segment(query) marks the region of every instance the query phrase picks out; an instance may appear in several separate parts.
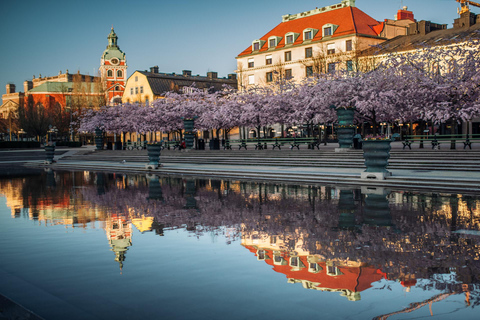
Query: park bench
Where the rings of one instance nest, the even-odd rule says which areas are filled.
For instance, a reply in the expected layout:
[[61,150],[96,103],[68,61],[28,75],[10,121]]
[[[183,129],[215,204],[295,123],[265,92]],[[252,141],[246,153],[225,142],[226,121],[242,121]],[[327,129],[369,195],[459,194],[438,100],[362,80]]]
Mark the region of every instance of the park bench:
[[402,140],[403,148],[404,150],[407,147],[411,150],[412,141],[411,141],[407,139],[406,138],[403,142]]
[[437,139],[437,136],[435,135],[433,140],[431,141],[432,149],[436,149],[436,150],[440,149],[440,143]]
[[272,150],[276,150],[274,149],[277,148],[280,150],[281,150],[281,145],[282,147],[283,143],[279,143],[278,141],[274,141],[276,142],[272,144]]
[[465,150],[467,146],[471,149],[472,149],[471,145],[472,143],[469,138],[467,134],[466,141],[463,142],[464,146],[464,148]]
[[127,142],[125,148],[127,150],[141,150],[145,149],[146,146],[144,142]]
[[314,141],[312,142],[311,142],[307,145],[309,145],[309,149],[313,149],[311,150],[315,149],[315,146],[319,151],[320,149],[320,142],[318,141]]
[[410,150],[413,143],[419,142],[419,148],[423,148],[425,142],[430,142],[432,149],[440,149],[441,144],[446,143],[450,143],[450,149],[456,149],[456,143],[459,142],[463,143],[464,149],[468,148],[472,150],[472,143],[480,141],[480,135],[476,134],[472,135],[468,134],[467,135],[461,134],[456,134],[436,135],[431,136],[425,135],[409,136],[405,136],[405,140],[402,142],[404,150],[408,146]]

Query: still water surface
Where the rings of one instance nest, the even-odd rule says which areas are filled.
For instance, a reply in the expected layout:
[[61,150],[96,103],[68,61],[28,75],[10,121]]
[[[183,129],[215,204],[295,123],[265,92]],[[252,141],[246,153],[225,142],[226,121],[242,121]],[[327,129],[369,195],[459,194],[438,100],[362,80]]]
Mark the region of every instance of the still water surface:
[[378,189],[290,185],[85,172],[41,172],[37,174],[0,180],[0,293],[23,305],[46,319],[256,319],[260,318],[383,319],[480,319],[480,198],[472,195],[432,194]]

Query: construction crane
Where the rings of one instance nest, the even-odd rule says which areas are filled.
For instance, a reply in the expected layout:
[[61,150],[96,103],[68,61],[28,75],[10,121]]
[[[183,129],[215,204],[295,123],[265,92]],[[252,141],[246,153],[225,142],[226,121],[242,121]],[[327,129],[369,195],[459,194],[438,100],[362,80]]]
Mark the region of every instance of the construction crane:
[[461,9],[458,9],[458,12],[460,15],[466,12],[468,12],[470,11],[469,6],[470,5],[478,7],[480,7],[480,3],[472,2],[474,1],[464,0],[455,0],[460,3],[461,7]]

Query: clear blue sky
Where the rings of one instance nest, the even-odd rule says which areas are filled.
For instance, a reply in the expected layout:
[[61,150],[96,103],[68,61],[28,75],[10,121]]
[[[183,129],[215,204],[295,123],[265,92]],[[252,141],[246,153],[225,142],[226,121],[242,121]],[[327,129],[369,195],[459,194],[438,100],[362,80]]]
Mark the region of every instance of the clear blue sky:
[[[167,1],[163,0],[107,1],[24,0],[20,1],[2,1],[0,16],[0,26],[2,31],[0,57],[0,92],[4,95],[6,83],[14,83],[19,91],[23,91],[23,81],[32,79],[32,75],[53,76],[68,69],[72,73],[78,70],[82,73],[93,75],[98,71],[101,55],[107,44],[107,37],[113,24],[117,34],[119,47],[126,53],[129,76],[136,70],[145,70],[157,64],[161,72],[180,72],[185,69],[204,76],[209,71],[216,71],[222,78],[236,69],[235,57],[249,45],[281,22],[281,15],[297,13],[341,2],[338,0],[305,0],[301,1],[281,0],[247,0],[239,1],[217,0],[187,0]],[[448,24],[449,29],[457,15],[458,3],[454,0],[356,0],[356,6],[377,20],[392,19],[402,4],[414,12],[416,19]],[[471,7],[473,12],[480,13],[480,8]]]

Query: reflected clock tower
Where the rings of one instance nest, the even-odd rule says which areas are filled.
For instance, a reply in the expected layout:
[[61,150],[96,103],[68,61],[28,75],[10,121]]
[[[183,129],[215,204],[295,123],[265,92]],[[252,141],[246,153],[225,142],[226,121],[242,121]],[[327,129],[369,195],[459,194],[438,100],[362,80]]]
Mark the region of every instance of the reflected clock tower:
[[105,85],[107,104],[110,105],[121,103],[122,96],[125,89],[126,81],[126,76],[127,67],[125,54],[120,49],[117,43],[118,38],[112,26],[110,34],[108,36],[108,45],[103,53],[101,58],[100,69],[101,76]]

